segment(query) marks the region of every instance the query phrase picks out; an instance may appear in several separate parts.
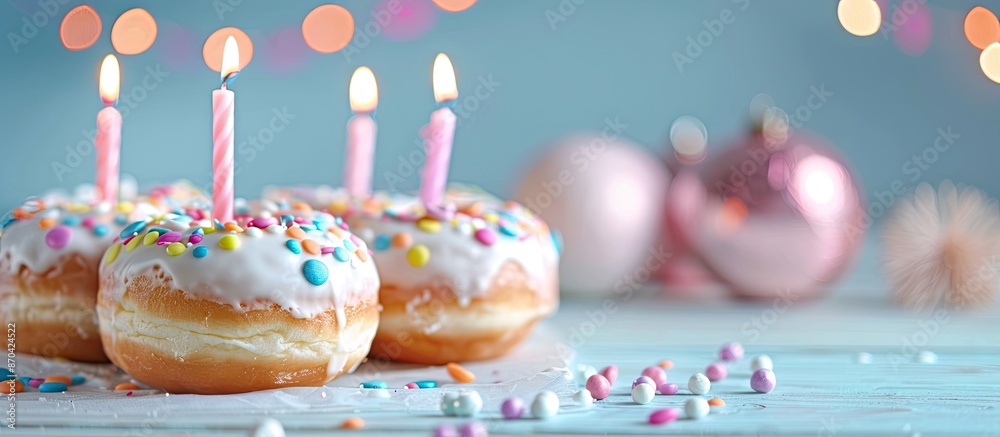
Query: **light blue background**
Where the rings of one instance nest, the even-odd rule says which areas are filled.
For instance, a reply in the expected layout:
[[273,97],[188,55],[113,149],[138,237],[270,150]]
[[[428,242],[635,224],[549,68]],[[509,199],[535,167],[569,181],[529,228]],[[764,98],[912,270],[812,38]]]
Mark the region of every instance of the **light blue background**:
[[[742,0],[586,0],[553,27],[546,16],[572,0],[484,0],[461,14],[436,11],[435,27],[418,40],[400,42],[379,36],[349,61],[340,53],[323,55],[304,49],[301,66],[280,67],[268,39],[283,29],[302,47],[298,28],[304,16],[320,2],[244,0],[220,20],[212,2],[93,2],[104,22],[103,36],[93,48],[70,53],[59,44],[58,21],[77,1],[71,1],[16,54],[6,36],[0,44],[0,151],[0,208],[7,209],[44,190],[93,180],[93,155],[59,181],[51,165],[66,161],[66,150],[83,140],[101,106],[95,86],[100,59],[112,50],[109,35],[114,18],[131,7],[143,6],[158,20],[161,35],[151,50],[137,56],[121,56],[124,92],[138,86],[148,67],[159,66],[170,75],[126,116],[121,167],[144,183],[186,178],[207,186],[211,167],[210,93],[220,80],[201,60],[201,44],[212,31],[225,26],[241,26],[256,42],[255,58],[236,83],[238,142],[268,125],[274,108],[287,108],[296,118],[250,161],[237,154],[242,169],[237,181],[237,195],[254,196],[266,184],[339,183],[342,175],[348,80],[355,67],[368,64],[378,76],[381,97],[377,117],[380,126],[376,168],[376,188],[387,188],[383,174],[396,169],[399,157],[414,151],[417,132],[434,108],[429,75],[434,54],[446,51],[455,63],[463,96],[473,95],[481,77],[491,77],[501,85],[459,126],[451,170],[452,179],[473,182],[505,195],[546,142],[573,131],[602,128],[606,117],[617,117],[628,126],[625,135],[652,149],[662,149],[671,120],[686,113],[703,119],[714,142],[735,136],[745,127],[748,102],[757,93],[769,93],[789,113],[807,102],[811,87],[823,86],[835,94],[807,120],[806,127],[828,138],[844,150],[864,180],[867,192],[884,191],[898,178],[910,188],[920,181],[936,183],[948,176],[1000,195],[1000,180],[995,176],[1000,134],[1000,88],[979,72],[978,51],[965,41],[961,28],[965,14],[977,1],[929,1],[934,30],[931,48],[921,57],[908,56],[881,33],[864,39],[848,35],[836,20],[837,1],[753,0],[741,11]],[[902,169],[906,162],[932,145],[939,128],[950,127],[962,137],[914,182]],[[681,73],[672,58],[726,8],[736,17]],[[1,0],[0,31],[19,33],[33,0]],[[375,2],[341,0],[363,27]],[[417,176],[410,176],[396,189],[416,188]],[[981,1],[999,13],[1000,2]],[[191,37],[186,46],[177,36],[185,32]]]

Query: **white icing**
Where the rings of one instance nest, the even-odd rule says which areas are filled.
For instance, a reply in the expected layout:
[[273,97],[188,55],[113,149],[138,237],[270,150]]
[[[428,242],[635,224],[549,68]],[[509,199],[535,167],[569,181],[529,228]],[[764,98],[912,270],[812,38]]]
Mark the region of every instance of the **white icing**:
[[10,256],[10,262],[7,270],[0,273],[10,275],[15,274],[21,266],[25,266],[34,273],[41,273],[47,271],[57,264],[62,258],[71,254],[78,254],[87,262],[96,266],[105,250],[109,247],[121,228],[109,218],[98,218],[96,222],[108,225],[108,233],[102,237],[97,236],[92,229],[87,229],[79,224],[68,226],[71,230],[71,236],[67,245],[59,249],[55,249],[46,244],[46,236],[53,228],[43,229],[38,224],[43,218],[50,218],[56,221],[56,226],[63,226],[62,221],[68,217],[76,217],[81,221],[87,217],[94,217],[89,213],[84,214],[71,212],[61,209],[47,209],[30,218],[18,221],[9,225],[0,236],[0,257]]
[[[123,246],[116,260],[109,264],[102,262],[101,277],[116,299],[120,300],[127,288],[126,279],[139,275],[152,273],[154,266],[159,266],[167,276],[173,278],[173,286],[193,297],[229,305],[238,311],[265,309],[274,303],[289,311],[297,318],[310,318],[335,308],[342,329],[345,322],[344,308],[362,302],[376,303],[379,286],[379,278],[373,261],[339,262],[332,254],[310,255],[303,249],[299,255],[287,249],[286,242],[292,238],[285,234],[283,225],[272,225],[283,229],[279,233],[269,230],[256,236],[220,231],[204,235],[200,244],[190,246],[180,256],[169,256],[164,246],[138,244],[130,253]],[[307,281],[303,273],[303,264],[310,259],[323,263],[329,270],[327,282],[317,286]],[[325,247],[343,246],[343,239],[327,231],[309,231],[306,238],[313,240]],[[228,235],[236,235],[241,245],[234,250],[226,250],[219,246],[219,240]],[[198,246],[206,246],[210,252],[203,258],[197,258],[192,254]],[[193,229],[182,232],[187,243]],[[161,223],[155,223],[146,228],[167,226]],[[359,257],[351,251],[351,259]],[[136,239],[146,234],[144,229]]]

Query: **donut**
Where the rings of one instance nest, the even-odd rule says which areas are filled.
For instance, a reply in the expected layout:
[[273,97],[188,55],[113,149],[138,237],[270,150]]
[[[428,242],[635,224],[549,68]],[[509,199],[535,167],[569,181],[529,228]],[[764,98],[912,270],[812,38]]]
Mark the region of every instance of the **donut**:
[[256,218],[239,214],[234,223],[202,222],[184,224],[170,219],[129,223],[101,261],[97,311],[104,350],[112,362],[138,380],[172,393],[227,394],[296,386],[320,386],[346,372],[353,371],[367,355],[379,324],[378,272],[364,242],[344,229],[343,223],[328,214],[295,215],[263,212]]
[[345,192],[323,188],[311,191],[271,189],[264,196],[281,201],[281,196],[294,196],[312,205],[344,216],[356,234],[368,243],[380,273],[381,322],[372,349],[372,355],[398,361],[435,365],[453,362],[484,360],[505,355],[528,335],[536,323],[552,314],[558,306],[558,236],[540,219],[517,202],[505,202],[475,187],[453,185],[446,194],[452,217],[443,219],[429,216],[420,201],[415,197],[377,192],[371,199],[347,199]]

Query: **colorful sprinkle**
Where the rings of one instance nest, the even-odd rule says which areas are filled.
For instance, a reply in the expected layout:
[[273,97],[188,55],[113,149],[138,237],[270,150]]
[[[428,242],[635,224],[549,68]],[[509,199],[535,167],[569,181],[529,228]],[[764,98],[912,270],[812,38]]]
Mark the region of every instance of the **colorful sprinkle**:
[[[82,220],[81,225],[84,227],[90,229],[90,228],[94,228],[95,224],[95,219],[92,217],[86,217]],[[96,233],[96,228],[95,231]]]
[[122,245],[117,244],[113,244],[107,253],[105,260],[105,264],[111,264],[116,260],[120,253]]
[[48,246],[53,249],[62,249],[71,241],[72,232],[70,228],[66,226],[57,226],[49,231],[46,235],[45,240]]
[[199,246],[194,249],[193,254],[194,258],[203,258],[208,255],[210,249],[206,246]]
[[744,354],[744,348],[739,342],[731,342],[723,345],[719,351],[719,356],[722,361],[729,362],[738,361],[742,359]]
[[441,222],[432,218],[425,217],[420,219],[416,222],[417,227],[423,231],[429,233],[437,233],[441,231],[442,227]]
[[679,390],[679,385],[671,383],[667,383],[662,385],[658,387],[659,392],[664,395],[672,395],[676,394]]
[[115,391],[136,390],[140,389],[141,388],[137,385],[133,383],[121,383],[116,385],[114,389]]
[[248,228],[245,232],[246,232],[246,234],[252,238],[259,238],[263,236],[263,231],[262,231],[258,228]]
[[404,385],[404,389],[419,389],[419,387],[413,382],[411,382]]
[[270,217],[265,218],[256,218],[250,221],[248,224],[250,226],[261,229],[265,229],[269,227],[278,223],[277,219]]
[[367,252],[363,249],[358,249],[355,251],[355,255],[359,258],[359,260],[363,262],[367,262],[368,260],[368,256]]
[[676,421],[680,416],[680,410],[677,408],[667,408],[654,411],[649,417],[648,421],[650,424],[659,425],[670,423]]
[[234,250],[240,246],[240,242],[237,236],[233,235],[226,235],[219,240],[219,246],[224,249],[229,250]]
[[39,392],[47,393],[62,392],[66,391],[68,389],[68,385],[64,383],[60,382],[43,382],[38,387]]
[[143,245],[148,246],[155,244],[159,238],[159,232],[155,231],[149,231],[143,238]]
[[387,235],[378,235],[375,239],[374,246],[377,251],[384,251],[388,249],[392,243],[392,239]]
[[63,375],[51,375],[46,377],[44,382],[55,382],[62,383],[67,385],[71,384],[72,380],[69,376]]
[[712,398],[707,401],[707,402],[710,406],[717,407],[724,407],[726,404],[724,400],[720,398]]
[[461,383],[470,383],[475,381],[476,377],[472,372],[466,369],[462,366],[456,363],[448,363],[446,366],[449,375],[457,381]]
[[650,377],[654,382],[653,387],[657,387],[667,382],[667,376],[665,371],[661,367],[655,366],[649,366],[644,369],[641,373],[641,375]]
[[668,370],[674,367],[674,364],[672,360],[663,360],[658,363],[658,366],[664,369],[664,370]]
[[501,233],[507,236],[515,237],[518,235],[516,231],[516,230],[505,224],[499,227]]
[[477,240],[481,243],[487,246],[492,246],[496,241],[497,237],[495,232],[488,228],[483,228],[476,231],[474,235]]
[[727,369],[725,365],[720,362],[710,364],[706,369],[705,374],[709,379],[709,380],[714,382],[719,381],[723,379],[727,376]]
[[302,253],[302,247],[298,240],[290,239],[286,241],[286,245],[287,249],[296,255]]
[[388,384],[383,381],[367,381],[360,384],[360,388],[369,389],[383,389],[388,388]]
[[41,229],[49,229],[56,225],[56,221],[50,218],[45,218],[40,220],[38,224]]
[[308,253],[314,255],[321,255],[321,248],[320,244],[313,240],[309,239],[304,239],[301,243],[302,248]]
[[167,245],[172,243],[179,242],[183,241],[183,235],[179,232],[168,232],[161,235],[157,240],[156,245]]
[[134,250],[142,241],[144,239],[136,237],[131,237],[126,244],[125,247],[126,252],[130,252]]
[[495,223],[499,221],[499,217],[496,213],[490,212],[483,215],[483,219],[487,222],[491,223]]
[[392,247],[402,248],[409,247],[412,243],[412,238],[409,234],[404,232],[396,233],[392,238]]
[[230,232],[235,232],[239,233],[244,232],[244,229],[239,226],[234,222],[227,222],[224,226],[224,230]]
[[422,381],[417,381],[415,382],[416,386],[422,389],[437,388],[438,386],[438,382],[433,380],[420,380]]
[[347,250],[352,252],[356,250],[357,246],[349,239],[344,239],[343,241],[343,245]]
[[119,235],[121,239],[127,238],[136,234],[140,231],[147,225],[147,221],[137,221],[132,223],[127,226],[121,231]]
[[286,230],[286,234],[290,237],[300,240],[304,239],[306,236],[305,232],[301,228],[297,227],[291,227]]
[[750,382],[751,388],[760,393],[769,393],[776,387],[776,378],[774,373],[769,369],[762,368],[753,373]]
[[415,245],[407,252],[407,259],[410,265],[416,267],[420,267],[425,265],[429,262],[431,254],[429,248],[424,245]]
[[611,385],[615,383],[619,374],[619,369],[614,365],[609,365],[600,371],[600,374],[606,378]]
[[166,251],[171,256],[178,256],[182,254],[186,251],[186,246],[182,243],[178,242],[174,242],[167,246]]
[[335,247],[333,253],[334,257],[341,262],[345,262],[349,261],[350,257],[349,252],[345,249],[341,247]]
[[303,265],[302,270],[303,274],[308,282],[316,286],[323,285],[327,281],[329,274],[329,268],[323,263],[316,260],[307,260]]
[[195,233],[195,234],[190,235],[188,238],[188,242],[192,244],[199,244],[203,241],[204,237],[200,234]]
[[65,225],[71,226],[75,226],[79,224],[80,224],[80,218],[75,216],[71,216],[63,219],[62,223]]
[[2,390],[8,394],[12,392],[19,393],[24,391],[24,385],[21,381],[15,380],[11,380],[9,381],[5,381],[5,385]]
[[357,429],[362,429],[365,427],[365,423],[363,419],[356,417],[352,417],[344,421],[341,426],[342,429],[348,429],[352,430]]
[[44,379],[42,378],[33,378],[29,381],[28,386],[32,388],[38,388],[43,382],[44,384]]
[[86,377],[82,375],[73,375],[71,378],[71,385],[80,385],[85,383],[86,381]]

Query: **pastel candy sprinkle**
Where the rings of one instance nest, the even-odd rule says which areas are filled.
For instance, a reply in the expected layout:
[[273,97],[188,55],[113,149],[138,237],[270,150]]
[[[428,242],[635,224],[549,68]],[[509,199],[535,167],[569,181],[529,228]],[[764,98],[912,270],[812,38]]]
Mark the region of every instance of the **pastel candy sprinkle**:
[[126,252],[130,252],[134,250],[139,244],[144,239],[136,237],[131,237],[128,241],[125,246]]
[[219,246],[224,249],[229,250],[234,250],[240,246],[240,242],[238,238],[234,235],[226,235],[219,240]]
[[356,251],[355,249],[355,254],[358,258],[359,260],[363,262],[367,262],[368,258],[368,256],[367,251],[366,253],[364,249],[357,249]]
[[321,255],[321,248],[320,244],[313,240],[309,239],[304,239],[301,243],[303,249],[308,253],[314,255]]
[[356,250],[357,246],[349,239],[344,239],[343,241],[343,245],[348,251],[352,252]]
[[390,246],[392,238],[387,235],[380,235],[375,238],[374,244],[376,251],[383,251],[387,250]]
[[438,386],[438,382],[433,380],[423,380],[419,381],[416,381],[414,384],[418,387],[424,389],[433,388],[437,388]]
[[67,384],[60,382],[46,382],[39,385],[38,388],[39,392],[47,393],[60,392],[66,391],[68,388]]
[[415,245],[407,252],[407,259],[410,264],[415,267],[420,267],[427,264],[430,259],[430,252],[427,246],[423,245]]
[[271,217],[261,218],[256,218],[249,222],[248,225],[257,228],[261,229],[265,229],[272,225],[279,223],[275,218]]
[[74,216],[70,216],[65,218],[62,223],[69,226],[73,226],[77,225],[81,222],[80,221],[79,217]]
[[82,375],[73,375],[71,378],[71,384],[74,385],[80,385],[86,382],[86,378]]
[[156,231],[151,231],[143,237],[143,243],[146,247],[154,244],[158,241],[160,233]]
[[203,241],[204,237],[200,234],[195,233],[195,234],[190,235],[188,239],[189,243],[194,244],[199,244]]
[[258,238],[262,236],[263,236],[263,231],[262,231],[258,228],[249,228],[245,231],[247,235],[253,238]]
[[195,258],[203,258],[208,255],[209,250],[210,249],[206,246],[199,246],[194,249],[193,254]]
[[55,225],[56,221],[50,218],[44,218],[46,219],[41,219],[38,224],[41,229],[47,229],[51,228]]
[[178,242],[174,242],[167,246],[166,251],[171,256],[178,256],[182,254],[186,251],[186,246],[182,243]]
[[330,247],[322,247],[321,250],[321,254],[325,255],[332,254],[334,253],[335,249],[336,248]]
[[429,233],[435,233],[440,232],[442,227],[441,222],[432,218],[422,218],[417,221],[417,227],[423,231]]
[[159,237],[156,243],[158,245],[167,245],[171,243],[180,242],[183,240],[183,235],[179,232],[167,232]]
[[287,229],[286,233],[289,237],[294,238],[300,240],[306,238],[305,232],[301,228],[297,227],[292,227]]
[[412,243],[412,238],[409,234],[404,232],[401,232],[394,235],[391,242],[393,247],[402,248],[409,247]]
[[303,274],[308,282],[316,286],[323,285],[327,281],[329,274],[329,268],[323,263],[316,260],[307,260],[303,265],[302,270]]
[[46,235],[45,239],[46,243],[50,248],[57,249],[61,249],[68,245],[72,235],[72,232],[70,228],[65,226],[58,226],[51,229]]
[[118,244],[113,244],[107,253],[105,260],[105,264],[110,264],[116,260],[120,253],[122,245]]
[[289,250],[290,251],[295,254],[299,254],[302,252],[302,248],[300,243],[296,240],[292,239],[286,241],[286,246]]
[[383,389],[388,388],[388,384],[383,381],[368,381],[360,383],[360,388],[371,389]]
[[137,221],[130,224],[123,229],[119,234],[120,238],[124,239],[134,235],[141,230],[148,224],[144,221]]
[[501,233],[505,235],[514,237],[518,235],[517,234],[516,230],[505,224],[499,227]]
[[85,217],[82,221],[82,226],[86,228],[94,228],[95,224],[95,219],[92,217]]
[[339,261],[343,262],[347,262],[350,258],[349,252],[345,249],[341,247],[336,247],[333,253],[334,257]]
[[488,228],[483,228],[475,231],[475,238],[481,243],[487,246],[493,245],[496,241],[496,236],[495,232]]

